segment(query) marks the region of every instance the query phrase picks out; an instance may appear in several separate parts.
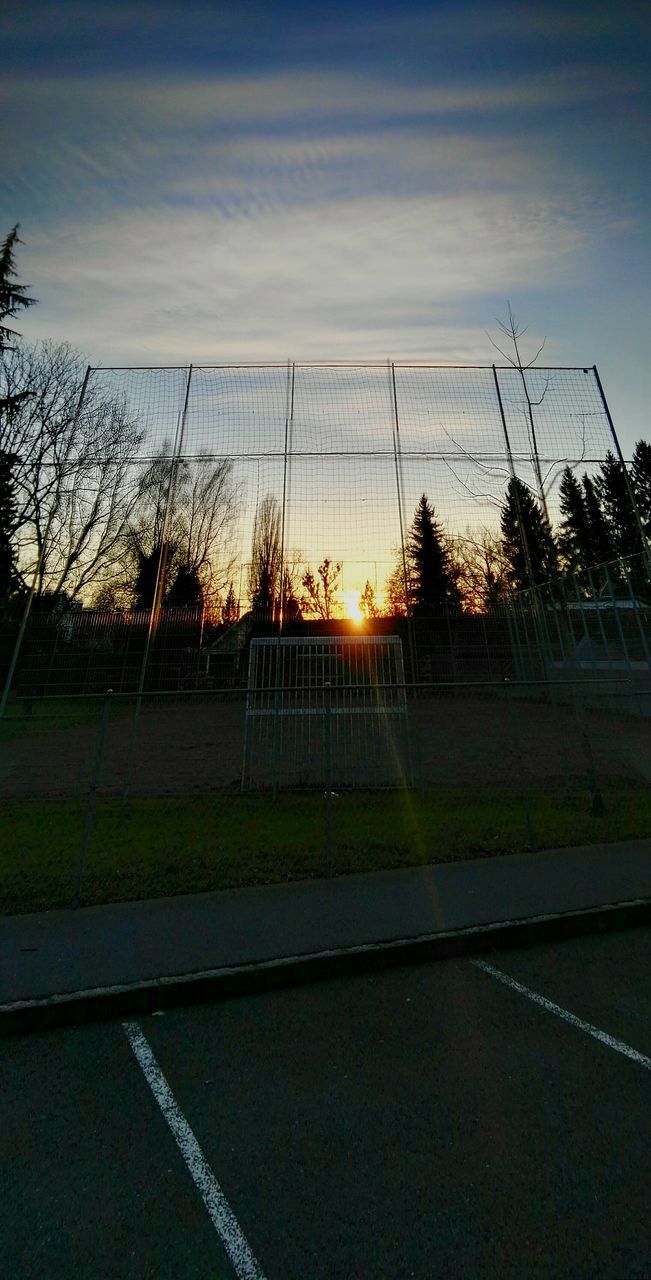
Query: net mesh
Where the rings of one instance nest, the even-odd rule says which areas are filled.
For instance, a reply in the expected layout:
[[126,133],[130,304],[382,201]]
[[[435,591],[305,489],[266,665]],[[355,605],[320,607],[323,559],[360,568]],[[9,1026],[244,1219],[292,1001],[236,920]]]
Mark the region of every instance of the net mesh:
[[[448,537],[462,541],[478,530],[497,530],[506,486],[514,471],[546,505],[552,523],[559,520],[558,487],[564,466],[593,474],[614,441],[593,369],[461,368],[405,365],[341,366],[290,364],[182,369],[94,369],[90,382],[122,400],[141,432],[132,461],[134,477],[142,476],[157,460],[179,458],[187,486],[224,464],[232,499],[220,546],[210,548],[221,589],[232,576],[241,609],[248,607],[249,572],[256,516],[265,497],[278,503],[284,564],[316,567],[326,557],[341,566],[337,587],[338,613],[343,614],[368,581],[380,598],[422,493],[426,493]],[[171,498],[178,504],[182,496],[178,488]]]

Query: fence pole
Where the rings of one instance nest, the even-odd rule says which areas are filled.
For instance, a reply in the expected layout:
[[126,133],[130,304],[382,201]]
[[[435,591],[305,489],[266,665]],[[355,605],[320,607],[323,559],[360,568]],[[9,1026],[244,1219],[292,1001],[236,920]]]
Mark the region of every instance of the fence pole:
[[156,632],[165,583],[165,575],[168,551],[169,529],[176,491],[178,468],[184,439],[193,366],[189,364],[183,407],[178,421],[172,456],[169,479],[166,497],[160,548],[153,596],[143,657],[141,665],[133,723],[122,795],[123,802],[128,798],[143,695],[152,640]]
[[[50,510],[33,575],[20,626],[0,701],[0,722],[4,716],[8,700],[33,603],[46,551],[54,513],[54,505]],[[88,364],[84,377],[68,437],[68,442],[61,465],[66,465],[85,397],[89,379],[92,369]]]
[[390,362],[390,370],[393,411],[392,436],[399,522],[406,613],[407,617],[407,632],[412,681],[416,683],[418,678],[415,641],[410,605],[410,594],[406,552],[404,508],[404,485],[400,439],[400,427],[394,362]]
[[628,560],[623,560],[622,563],[627,586],[628,593],[631,601],[631,606],[635,615],[641,643],[647,664],[651,667],[651,653],[641,616],[641,611],[638,599],[634,593],[633,584],[629,570]]
[[523,805],[527,835],[529,846],[532,850],[536,848],[534,830],[523,767],[523,761],[522,746],[516,711],[512,701],[511,690],[511,683],[508,677],[505,677],[503,683],[505,688],[514,741],[516,761],[516,769]]
[[331,868],[333,864],[333,816],[332,807],[333,793],[332,788],[333,782],[332,771],[332,687],[330,681],[326,681],[324,688],[324,711],[325,715],[324,728],[325,789],[324,802],[324,851],[327,868]]
[[608,423],[618,459],[622,468],[628,493],[638,529],[643,557],[646,563],[647,573],[651,576],[651,547],[648,540],[631,479],[621,448],[596,365],[593,365],[593,372],[603,407]]
[[108,720],[109,710],[113,690],[108,688],[104,701],[97,735],[95,755],[88,795],[84,824],[79,851],[77,864],[75,894],[75,905],[79,907],[81,900],[82,887],[86,856],[93,823],[96,795],[98,789]]

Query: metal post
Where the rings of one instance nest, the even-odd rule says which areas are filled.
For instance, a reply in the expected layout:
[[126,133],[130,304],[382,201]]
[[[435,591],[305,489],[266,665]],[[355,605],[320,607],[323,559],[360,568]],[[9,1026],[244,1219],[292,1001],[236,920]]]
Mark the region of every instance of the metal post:
[[290,375],[290,365],[288,361],[287,380],[287,397],[285,427],[284,448],[281,537],[280,583],[279,602],[279,636],[282,631],[284,618],[285,597],[284,584],[286,541],[286,512],[290,457],[291,451],[294,410],[295,380],[295,363],[291,363],[291,379]]
[[[0,701],[0,722],[4,716],[18,660],[32,608],[37,586],[45,555],[51,526],[54,514],[53,506],[50,511],[33,575],[19,630]],[[67,463],[68,456],[85,397],[89,378],[92,370],[89,364],[86,369],[72,423],[69,431],[68,442],[64,456],[63,465]]]
[[333,858],[333,818],[332,807],[333,793],[332,788],[333,784],[332,739],[332,687],[330,681],[326,681],[324,687],[324,752],[325,774],[324,815],[324,851],[327,868],[332,868]]
[[184,438],[193,366],[189,364],[183,408],[178,421],[172,456],[166,499],[153,599],[150,611],[146,640],[140,672],[128,758],[123,787],[122,799],[127,800],[129,790],[143,695],[151,644],[157,629],[165,581],[165,574],[168,550],[169,528],[175,497],[178,469]]
[[407,617],[407,631],[412,680],[415,684],[417,680],[417,674],[415,640],[413,632],[413,621],[410,608],[410,591],[407,567],[403,493],[404,495],[404,484],[402,470],[402,459],[400,443],[400,431],[395,370],[395,362],[390,362],[391,383],[393,407],[393,443],[394,463],[398,509],[406,611]]
[[78,857],[76,874],[75,905],[80,906],[86,855],[93,823],[96,796],[98,788],[108,720],[110,702],[113,690],[108,688],[105,698],[100,719],[92,775],[88,794],[85,818]]
[[633,589],[633,585],[629,571],[627,562],[623,560],[624,572],[628,591],[631,602],[632,608],[635,614],[642,647],[648,665],[651,669],[651,653],[643,623],[640,614],[641,610]]
[[[274,719],[273,730],[274,752],[274,778],[272,791],[274,801],[277,797],[279,758],[282,739],[282,722],[280,717],[281,703],[281,686],[284,682],[284,660],[281,664],[281,636],[284,622],[285,606],[285,586],[286,514],[292,427],[293,426],[295,382],[295,364],[288,361],[284,447],[281,534],[280,578],[278,600],[278,628],[276,650],[276,666],[274,686]],[[272,615],[276,603],[272,602]]]
[[613,421],[596,365],[593,365],[593,372],[603,407],[606,416],[618,459],[622,468],[629,497],[638,528],[643,556],[646,562],[647,571],[651,576],[651,547],[648,540],[630,476],[626,464],[619,442]]
[[492,369],[501,422],[504,435],[508,461],[511,477],[514,482],[514,492],[518,523],[523,546],[529,579],[532,591],[535,586],[529,546],[521,510],[518,486],[519,481],[516,473],[499,382],[495,365],[493,364]]

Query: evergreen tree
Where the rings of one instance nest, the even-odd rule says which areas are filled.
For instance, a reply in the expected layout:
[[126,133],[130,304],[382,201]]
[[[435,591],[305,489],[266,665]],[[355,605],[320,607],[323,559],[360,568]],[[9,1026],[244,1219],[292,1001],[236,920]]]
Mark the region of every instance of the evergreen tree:
[[589,565],[597,565],[611,561],[617,556],[611,530],[602,510],[594,481],[585,473],[582,482],[586,512],[590,534],[591,550]]
[[231,580],[222,611],[222,615],[221,620],[224,626],[229,627],[234,625],[239,619],[239,609],[236,595],[235,595],[233,582]]
[[525,484],[514,476],[508,483],[505,502],[501,514],[502,548],[508,564],[508,575],[514,590],[521,590],[550,581],[558,571],[557,550],[551,529],[539,504]]
[[594,562],[590,523],[586,506],[585,494],[580,483],[575,474],[569,466],[563,470],[560,487],[560,507],[562,518],[558,542],[566,567],[571,572],[584,569]]
[[642,550],[640,535],[635,512],[631,499],[625,471],[620,461],[609,451],[601,467],[601,472],[596,481],[596,488],[600,504],[606,520],[616,557],[625,557],[637,554]]
[[[0,448],[0,601],[6,602],[20,584],[12,543],[16,513],[16,507],[13,476],[13,468],[16,458],[4,448]],[[17,224],[8,235],[0,247],[0,357],[5,350],[10,350],[10,339],[18,337],[17,333],[2,323],[7,318],[13,318],[21,308],[27,308],[36,301],[28,296],[26,287],[17,283],[13,248],[19,241]],[[30,395],[30,391],[24,391],[16,395],[0,396],[0,441],[5,437],[5,426],[9,423],[22,404]]]
[[36,300],[28,296],[27,287],[17,283],[13,247],[20,242],[18,235],[18,224],[15,225],[0,247],[0,353],[8,348],[11,339],[20,336],[2,323],[7,318],[13,319],[21,308],[26,308],[34,304]]
[[[157,542],[149,552],[140,547],[135,549],[137,567],[133,582],[134,608],[150,610],[155,602],[157,579],[158,581],[158,602],[161,603],[164,598],[167,573],[170,557],[170,545]],[[159,574],[159,560],[161,565]]]
[[459,603],[459,593],[455,582],[449,550],[445,544],[442,528],[436,520],[434,511],[424,493],[417,506],[408,537],[406,550],[409,575],[409,611],[416,616],[428,615],[445,602]]
[[203,603],[203,589],[198,571],[193,567],[187,564],[182,564],[178,567],[168,592],[166,603],[171,606],[186,607],[200,607]]
[[647,538],[651,538],[651,444],[643,440],[639,440],[635,447],[632,462],[632,481],[642,521]]

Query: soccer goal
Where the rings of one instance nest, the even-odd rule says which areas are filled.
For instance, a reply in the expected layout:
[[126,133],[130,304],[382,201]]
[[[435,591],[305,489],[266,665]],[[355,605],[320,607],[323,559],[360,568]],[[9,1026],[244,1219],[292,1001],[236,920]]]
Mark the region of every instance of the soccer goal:
[[242,788],[355,788],[405,786],[411,783],[408,713],[401,639],[396,636],[320,636],[304,637],[255,638],[250,644]]

